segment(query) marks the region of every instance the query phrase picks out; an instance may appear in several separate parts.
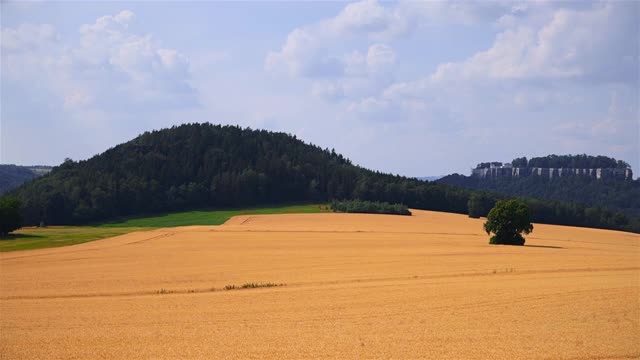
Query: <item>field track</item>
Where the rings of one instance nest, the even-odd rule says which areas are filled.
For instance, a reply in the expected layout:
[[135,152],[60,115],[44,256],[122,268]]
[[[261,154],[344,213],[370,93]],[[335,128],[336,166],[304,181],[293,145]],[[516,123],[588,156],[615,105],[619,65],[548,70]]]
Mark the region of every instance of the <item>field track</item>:
[[[354,214],[325,214],[248,215],[234,217],[221,226],[190,226],[144,231],[67,247],[0,253],[0,359],[100,359],[321,358],[344,359],[370,358],[533,359],[640,359],[640,235],[613,231],[536,224],[524,247],[490,246],[480,220],[453,214],[413,210],[413,217]],[[286,286],[224,291],[225,285],[241,285],[248,282],[282,284]]]

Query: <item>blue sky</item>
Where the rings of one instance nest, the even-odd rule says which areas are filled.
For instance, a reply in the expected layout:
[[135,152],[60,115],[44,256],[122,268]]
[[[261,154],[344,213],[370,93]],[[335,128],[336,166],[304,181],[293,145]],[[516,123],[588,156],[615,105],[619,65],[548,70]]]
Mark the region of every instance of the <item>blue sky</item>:
[[65,158],[86,159],[143,132],[186,122],[212,122],[288,132],[319,146],[333,148],[364,167],[411,176],[465,173],[479,161],[508,161],[516,157],[574,153],[603,154],[627,161],[640,173],[639,78],[639,43],[640,3],[635,1],[593,2],[468,2],[464,1],[432,2],[132,2],[2,2],[0,163],[57,165]]

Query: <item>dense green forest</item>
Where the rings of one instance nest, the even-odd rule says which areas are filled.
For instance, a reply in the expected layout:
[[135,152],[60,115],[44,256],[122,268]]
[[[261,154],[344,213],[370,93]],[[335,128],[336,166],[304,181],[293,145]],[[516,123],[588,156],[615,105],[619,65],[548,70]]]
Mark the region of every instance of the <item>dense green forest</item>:
[[587,177],[576,176],[547,178],[539,176],[517,177],[501,177],[485,179],[454,174],[438,180],[439,183],[515,196],[520,196],[569,202],[579,203],[589,207],[600,207],[623,212],[630,216],[636,217],[640,216],[640,180],[628,180],[611,178],[598,180]]
[[[288,134],[203,123],[183,125],[147,133],[87,160],[76,162],[70,160],[55,168],[47,175],[25,184],[5,195],[22,201],[25,224],[30,225],[44,221],[49,224],[80,224],[105,220],[116,217],[189,209],[232,207],[289,202],[327,201],[334,199],[355,199],[401,203],[414,208],[467,214],[470,195],[476,192],[464,188],[375,172],[356,166],[335,151],[308,144]],[[523,199],[531,208],[534,221],[549,223],[617,229],[640,232],[640,220],[599,208],[543,200]],[[505,196],[486,194],[493,203]]]

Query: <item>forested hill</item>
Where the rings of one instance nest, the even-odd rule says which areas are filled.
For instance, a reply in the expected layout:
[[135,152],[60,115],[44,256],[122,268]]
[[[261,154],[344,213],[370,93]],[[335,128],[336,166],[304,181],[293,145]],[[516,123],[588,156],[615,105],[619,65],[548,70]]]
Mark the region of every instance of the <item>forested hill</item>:
[[[333,151],[305,143],[287,134],[204,123],[184,125],[147,133],[85,161],[68,161],[53,169],[50,174],[34,180],[7,194],[22,201],[26,225],[36,224],[42,220],[49,224],[78,224],[105,220],[116,217],[198,208],[232,207],[289,202],[324,201],[335,199],[356,199],[402,203],[414,208],[463,213],[467,213],[467,205],[473,192],[462,188],[374,172],[354,165],[347,159]],[[564,203],[525,199],[531,207],[534,221],[550,223],[640,231],[640,220],[599,209],[591,209]],[[500,196],[484,194],[484,204],[493,204]],[[485,215],[490,208],[481,208]]]
[[632,180],[627,180],[623,178],[609,178],[597,179],[586,176],[568,176],[549,178],[548,176],[508,177],[483,178],[453,174],[437,180],[438,183],[464,187],[470,189],[481,190],[508,195],[530,197],[583,204],[588,207],[600,207],[623,212],[630,216],[640,216],[640,179]]

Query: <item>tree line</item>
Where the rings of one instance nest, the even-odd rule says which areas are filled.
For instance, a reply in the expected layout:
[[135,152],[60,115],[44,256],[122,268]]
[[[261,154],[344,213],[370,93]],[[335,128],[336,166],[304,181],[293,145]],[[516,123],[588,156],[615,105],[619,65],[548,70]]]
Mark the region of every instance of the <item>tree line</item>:
[[527,161],[526,157],[517,159],[514,159],[513,163],[525,164],[524,167],[553,168],[628,168],[631,166],[624,161],[600,155],[598,156],[592,156],[584,154],[578,155],[550,155],[543,157],[535,157]]
[[[625,169],[631,167],[627,162],[604,156],[592,156],[584,154],[574,155],[557,155],[553,154],[543,157],[535,157],[528,160],[525,156],[511,160],[511,166],[522,168],[530,167],[545,168],[578,168],[583,169],[590,168],[618,168]],[[493,167],[499,167],[505,165],[501,162],[483,162],[476,165],[476,169],[480,169]]]

